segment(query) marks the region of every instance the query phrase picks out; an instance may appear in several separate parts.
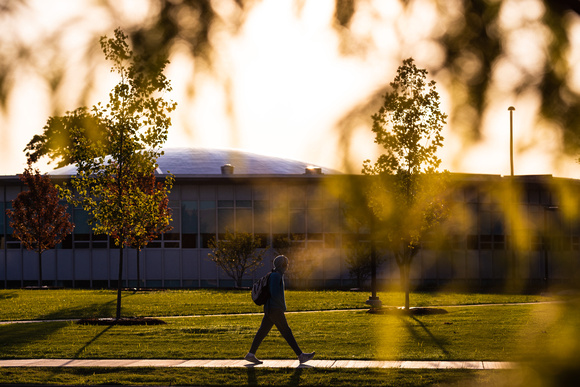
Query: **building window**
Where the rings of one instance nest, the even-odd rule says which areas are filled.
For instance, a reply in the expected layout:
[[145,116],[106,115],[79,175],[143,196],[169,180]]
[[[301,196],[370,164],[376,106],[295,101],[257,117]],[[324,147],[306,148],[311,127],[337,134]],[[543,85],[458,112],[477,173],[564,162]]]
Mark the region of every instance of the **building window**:
[[270,202],[267,200],[255,200],[254,203],[254,232],[262,234],[270,234]]
[[200,221],[199,225],[200,229],[201,247],[204,248],[209,248],[209,241],[215,238],[216,232],[216,201],[199,201],[199,213]]
[[73,220],[75,227],[73,233],[73,247],[76,249],[86,249],[90,248],[90,242],[91,228],[88,222],[89,218],[88,213],[81,208],[73,208]]
[[181,216],[182,238],[182,248],[197,248],[198,220],[198,205],[197,201],[182,201],[181,206]]

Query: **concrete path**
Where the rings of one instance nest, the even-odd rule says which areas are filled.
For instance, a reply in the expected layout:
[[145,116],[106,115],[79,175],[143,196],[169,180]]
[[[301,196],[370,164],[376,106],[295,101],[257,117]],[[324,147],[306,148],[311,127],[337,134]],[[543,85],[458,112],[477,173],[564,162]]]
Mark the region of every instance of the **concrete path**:
[[511,362],[471,361],[378,361],[356,360],[314,360],[301,364],[296,360],[266,360],[260,365],[255,365],[242,359],[236,360],[183,360],[161,359],[39,359],[17,359],[13,360],[0,360],[0,368],[11,367],[195,367],[228,368],[232,367],[245,368],[251,367],[262,368],[371,368],[427,369],[467,369],[478,370],[511,369],[516,368],[518,364]]

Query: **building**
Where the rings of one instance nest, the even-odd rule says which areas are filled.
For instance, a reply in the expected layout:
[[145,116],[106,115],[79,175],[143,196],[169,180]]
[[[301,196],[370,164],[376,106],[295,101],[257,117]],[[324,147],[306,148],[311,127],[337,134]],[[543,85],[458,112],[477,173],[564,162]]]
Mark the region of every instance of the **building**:
[[[246,286],[270,269],[270,261],[280,237],[292,239],[296,258],[293,266],[295,277],[289,283],[308,287],[345,288],[353,286],[346,261],[348,242],[354,239],[368,240],[368,233],[355,233],[348,226],[344,197],[352,179],[363,185],[365,178],[281,158],[267,157],[240,151],[183,148],[167,150],[159,160],[159,176],[169,171],[177,177],[169,199],[173,213],[173,230],[152,242],[140,254],[140,273],[146,287],[165,288],[232,287],[234,283],[208,259],[208,240],[231,230],[250,231],[260,236],[265,245],[274,246],[263,267],[244,280]],[[522,176],[512,179],[495,175],[475,175],[453,174],[452,222],[441,232],[434,232],[424,243],[412,266],[411,278],[414,284],[429,286],[462,285],[484,287],[501,285],[515,278],[534,286],[540,286],[548,280],[554,283],[571,282],[580,275],[580,230],[576,216],[578,206],[576,199],[580,181],[542,176]],[[73,234],[56,248],[42,254],[43,284],[68,287],[105,288],[117,286],[119,250],[105,236],[92,234],[83,209],[70,208],[76,226]],[[0,287],[11,288],[36,285],[38,277],[37,255],[27,251],[12,236],[5,210],[24,187],[17,176],[2,176],[0,182]],[[386,254],[378,270],[379,283],[384,286],[399,283],[399,271],[393,258]],[[127,248],[125,255],[124,286],[137,286],[136,251]],[[75,173],[74,168],[64,167],[50,174],[55,178],[65,178]],[[513,183],[518,187],[515,191],[505,190]]]

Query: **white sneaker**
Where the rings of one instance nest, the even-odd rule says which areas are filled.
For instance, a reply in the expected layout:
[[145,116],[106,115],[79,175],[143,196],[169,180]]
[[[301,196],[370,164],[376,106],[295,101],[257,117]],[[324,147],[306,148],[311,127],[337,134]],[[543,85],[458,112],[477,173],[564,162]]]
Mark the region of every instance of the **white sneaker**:
[[310,360],[314,357],[315,353],[315,352],[310,353],[306,353],[302,352],[298,357],[298,359],[300,363],[304,363]]
[[263,364],[263,361],[259,360],[254,354],[250,353],[248,353],[244,358],[245,360],[255,364]]

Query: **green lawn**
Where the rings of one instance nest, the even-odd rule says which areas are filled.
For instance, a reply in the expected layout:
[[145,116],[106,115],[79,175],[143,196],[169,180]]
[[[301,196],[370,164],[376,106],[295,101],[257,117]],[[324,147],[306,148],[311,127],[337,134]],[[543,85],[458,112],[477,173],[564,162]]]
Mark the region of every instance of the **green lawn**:
[[0,381],[28,385],[35,384],[84,385],[149,385],[222,386],[226,385],[237,386],[363,386],[425,386],[440,385],[471,386],[475,385],[506,386],[519,386],[522,380],[521,375],[518,371],[428,370],[367,369],[363,370],[347,369],[266,369],[262,368],[234,369],[192,369],[144,368],[130,369],[76,368],[0,369]]
[[[536,362],[540,365],[551,364],[569,368],[580,355],[580,305],[575,300],[564,303],[536,303],[554,299],[536,296],[448,294],[412,294],[412,304],[419,306],[447,306],[447,314],[413,316],[369,314],[355,309],[363,307],[368,294],[351,292],[317,292],[287,291],[287,302],[290,310],[314,310],[351,309],[355,310],[288,314],[287,319],[304,351],[317,351],[316,359],[445,360],[476,360]],[[246,353],[261,320],[260,315],[211,316],[216,313],[239,313],[260,311],[252,303],[247,292],[194,290],[180,291],[125,293],[123,299],[123,314],[143,316],[199,315],[195,317],[166,318],[167,325],[145,326],[85,326],[70,322],[53,322],[0,325],[0,358],[165,358],[184,359],[207,358],[240,358]],[[254,370],[252,375],[248,370],[108,369],[51,370],[47,369],[0,369],[0,383],[23,383],[114,384],[267,384],[350,385],[429,385],[435,383],[462,383],[467,377],[472,382],[497,384],[498,380],[524,380],[543,368],[536,366],[523,377],[512,371],[479,371],[343,370]],[[111,316],[114,311],[115,293],[109,291],[50,290],[2,290],[0,294],[0,320],[52,319]],[[258,356],[267,359],[292,358],[293,353],[274,329],[262,344]],[[401,293],[380,293],[380,297],[386,304],[398,305],[402,299]],[[513,305],[482,305],[506,302]],[[514,305],[525,301],[533,304]],[[531,380],[541,380],[542,374]]]
[[[61,290],[0,290],[0,321],[40,319],[62,319],[96,317],[114,317],[117,292],[112,290],[82,290],[65,289]],[[252,303],[249,291],[223,290],[169,290],[146,292],[124,292],[122,300],[122,315],[127,316],[185,316],[201,314],[240,313],[260,312],[261,308]],[[286,291],[288,311],[366,308],[365,302],[370,293],[341,291]],[[418,293],[411,295],[411,306],[435,306],[548,301],[554,298],[533,295],[508,295],[443,293],[439,294]],[[401,306],[403,302],[403,294],[399,292],[380,292],[378,295],[385,305]]]

